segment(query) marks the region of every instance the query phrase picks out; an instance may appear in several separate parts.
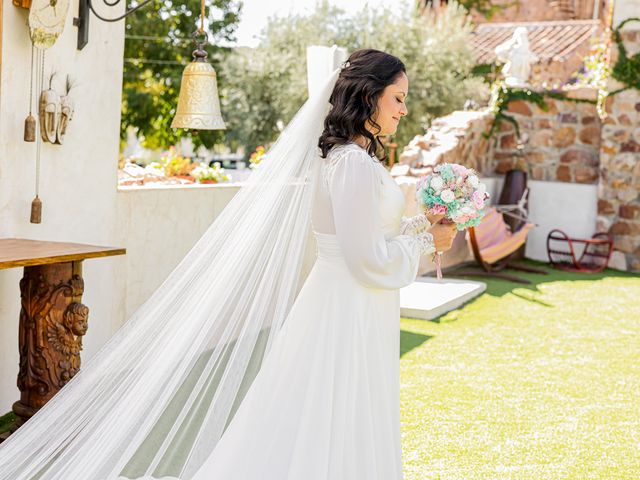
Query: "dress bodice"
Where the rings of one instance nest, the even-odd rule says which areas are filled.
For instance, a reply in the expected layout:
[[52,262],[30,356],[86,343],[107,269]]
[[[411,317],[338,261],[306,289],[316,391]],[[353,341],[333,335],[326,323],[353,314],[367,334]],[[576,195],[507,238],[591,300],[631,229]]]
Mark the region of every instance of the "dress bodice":
[[[365,149],[354,143],[350,143],[334,147],[325,159],[322,159],[321,172],[321,183],[318,189],[317,201],[314,206],[313,221],[314,232],[335,234],[335,222],[333,218],[331,195],[329,186],[338,163],[345,160],[346,155],[360,155],[364,161],[369,161],[374,166],[373,170],[378,180],[377,194],[379,201],[377,202],[378,210],[376,214],[380,228],[387,239],[399,234],[402,216],[405,206],[405,200],[403,192],[381,162],[375,157],[369,156]],[[362,179],[353,178],[353,192],[357,190],[356,183]],[[342,206],[348,209],[348,204]]]
[[[321,173],[314,178],[321,184],[317,185],[312,214],[312,223],[318,249],[318,259],[322,261],[344,262],[353,276],[363,285],[376,288],[395,289],[410,284],[416,277],[420,256],[428,245],[430,234],[408,233],[403,226],[404,196],[402,191],[380,162],[358,145],[352,143],[334,147],[320,165]],[[428,223],[425,216],[420,216]]]

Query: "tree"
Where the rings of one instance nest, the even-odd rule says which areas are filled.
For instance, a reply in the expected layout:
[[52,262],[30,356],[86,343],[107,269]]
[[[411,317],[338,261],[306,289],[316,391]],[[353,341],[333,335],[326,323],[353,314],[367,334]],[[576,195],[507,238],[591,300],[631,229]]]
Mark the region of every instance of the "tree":
[[228,125],[227,140],[234,145],[243,145],[249,151],[261,144],[272,142],[277,137],[282,126],[288,123],[307,97],[306,74],[306,48],[310,45],[337,45],[345,47],[351,52],[359,48],[377,48],[399,56],[406,64],[410,85],[408,108],[410,113],[401,123],[395,139],[401,147],[428,127],[432,118],[446,114],[462,107],[467,98],[478,99],[486,95],[487,87],[470,73],[474,63],[469,42],[471,28],[464,9],[456,4],[450,4],[437,15],[427,13],[419,16],[411,6],[371,10],[366,9],[354,16],[347,16],[342,10],[325,4],[319,5],[313,14],[270,19],[257,48],[240,50],[228,58],[221,73],[224,86],[223,111]]
[[294,15],[271,18],[262,34],[259,46],[254,49],[245,48],[237,49],[227,60],[220,71],[221,95],[223,114],[228,127],[226,140],[232,149],[242,145],[249,154],[259,145],[271,142],[276,139],[284,125],[288,123],[307,98],[306,49],[308,45],[351,45],[355,44],[355,27],[351,18],[346,17],[342,10],[324,4],[319,6],[311,15]]
[[[126,37],[124,58],[121,138],[126,138],[126,129],[130,126],[136,127],[145,138],[146,147],[163,148],[174,143],[187,133],[181,130],[174,131],[170,127],[177,103],[182,72],[186,64],[190,61],[194,45],[190,37],[199,25],[200,0],[182,0],[178,2],[162,0],[154,3],[155,9],[143,9],[128,17],[125,29]],[[206,30],[209,37],[208,54],[216,70],[229,53],[231,49],[218,46],[222,41],[229,42],[233,40],[239,19],[241,2],[232,0],[215,0],[207,2]],[[200,131],[194,137],[194,142],[211,144],[223,140],[224,134],[218,131]]]

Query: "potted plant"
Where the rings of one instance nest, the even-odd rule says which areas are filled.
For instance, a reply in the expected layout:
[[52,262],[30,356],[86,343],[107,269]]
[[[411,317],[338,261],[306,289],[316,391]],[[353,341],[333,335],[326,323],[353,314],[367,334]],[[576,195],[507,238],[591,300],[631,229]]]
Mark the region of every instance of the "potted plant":
[[191,175],[200,183],[217,183],[226,182],[231,180],[231,176],[225,173],[225,169],[221,167],[220,162],[214,162],[213,166],[210,166],[203,162],[202,162],[192,170]]
[[176,149],[172,146],[164,157],[163,155],[158,163],[167,177],[176,177],[186,181],[189,183],[194,183],[194,178],[192,172],[196,166],[190,159],[177,154]]
[[257,168],[264,159],[266,151],[265,147],[261,145],[256,148],[256,149],[250,156],[250,163],[249,168],[253,169]]

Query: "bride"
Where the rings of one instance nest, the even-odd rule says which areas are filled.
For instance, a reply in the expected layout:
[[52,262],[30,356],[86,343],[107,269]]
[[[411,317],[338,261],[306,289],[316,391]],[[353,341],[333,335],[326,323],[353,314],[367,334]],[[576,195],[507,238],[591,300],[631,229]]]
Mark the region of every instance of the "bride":
[[[380,50],[357,50],[302,107],[247,182],[159,289],[51,401],[0,446],[0,480],[54,479],[77,480],[156,478],[207,480],[397,480],[402,478],[399,408],[399,289],[415,281],[421,255],[449,250],[456,230],[422,214],[405,219],[403,193],[377,157],[381,145],[378,136],[393,134],[407,110],[408,80],[402,61]],[[317,258],[306,279],[301,276],[309,230],[315,239]]]

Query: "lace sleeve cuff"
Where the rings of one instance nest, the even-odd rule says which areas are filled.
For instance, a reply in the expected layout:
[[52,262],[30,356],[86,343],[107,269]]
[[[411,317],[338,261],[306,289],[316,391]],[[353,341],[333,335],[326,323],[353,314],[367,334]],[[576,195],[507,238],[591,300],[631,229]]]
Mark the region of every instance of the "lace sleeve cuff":
[[412,236],[418,241],[422,255],[433,253],[435,252],[435,244],[432,234],[427,231],[430,228],[431,224],[424,214],[420,214],[412,217],[403,217],[401,221],[400,232],[402,234]]
[[434,239],[432,234],[427,232],[419,234],[415,237],[419,244],[420,245],[421,255],[426,255],[434,253],[436,251]]
[[423,214],[419,214],[411,217],[402,217],[400,228],[400,233],[407,235],[415,236],[428,230],[431,225],[427,217]]

